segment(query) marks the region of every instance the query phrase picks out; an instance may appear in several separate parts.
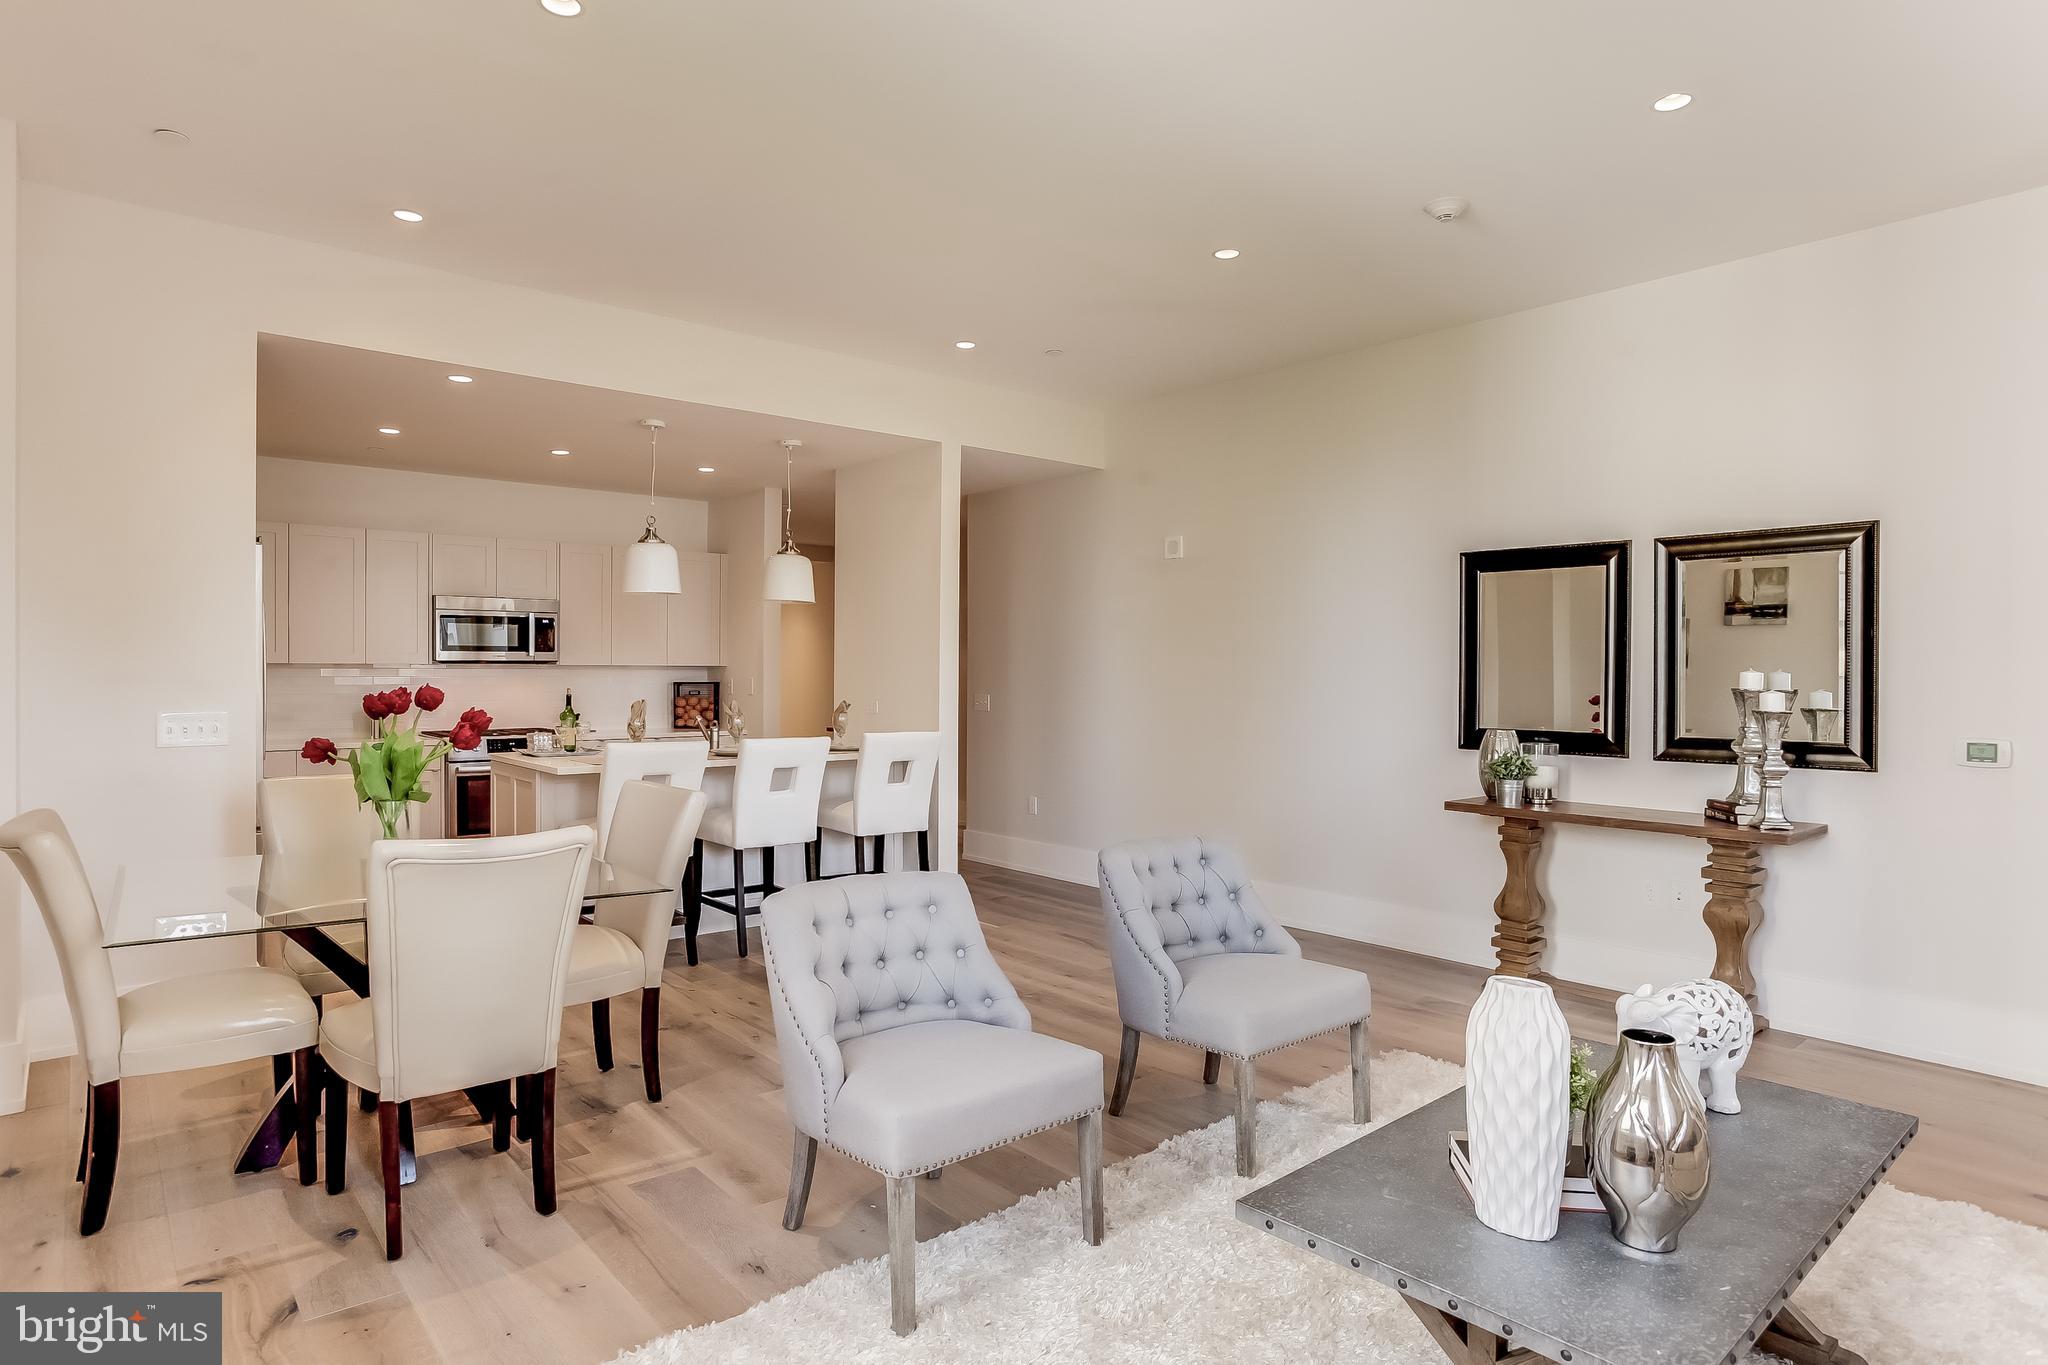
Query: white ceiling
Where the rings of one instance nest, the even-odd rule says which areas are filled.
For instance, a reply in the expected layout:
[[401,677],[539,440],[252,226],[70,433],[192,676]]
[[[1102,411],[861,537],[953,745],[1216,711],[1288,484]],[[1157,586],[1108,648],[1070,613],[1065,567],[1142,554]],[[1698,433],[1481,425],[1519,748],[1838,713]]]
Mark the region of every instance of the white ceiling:
[[[1508,4],[1335,0],[1042,0],[1018,5],[936,0],[589,0],[580,19],[551,18],[532,0],[353,0],[347,3],[0,0],[0,113],[18,119],[27,178],[446,268],[1017,387],[1089,398],[1137,395],[1575,296],[2048,182],[2047,7],[2016,0],[1736,0],[1711,5],[1579,0]],[[1466,220],[1440,226],[1418,207],[1444,193],[1474,201]],[[1697,95],[1691,109],[1660,116],[1648,104],[1674,88]],[[167,149],[148,135],[159,124],[185,130],[191,145]],[[388,217],[395,206],[429,215],[410,228]]]
[[[658,490],[663,496],[715,499],[785,483],[785,462],[778,441],[789,436],[806,442],[795,458],[793,531],[806,544],[833,541],[833,469],[932,446],[915,439],[604,389],[266,334],[258,339],[258,451],[277,457],[636,493],[649,489],[650,443],[638,420],[654,416],[670,423],[660,435]],[[1031,471],[995,464],[992,485],[1028,480]],[[457,373],[473,378],[467,385],[448,380]],[[380,427],[398,428],[398,436],[380,435]]]

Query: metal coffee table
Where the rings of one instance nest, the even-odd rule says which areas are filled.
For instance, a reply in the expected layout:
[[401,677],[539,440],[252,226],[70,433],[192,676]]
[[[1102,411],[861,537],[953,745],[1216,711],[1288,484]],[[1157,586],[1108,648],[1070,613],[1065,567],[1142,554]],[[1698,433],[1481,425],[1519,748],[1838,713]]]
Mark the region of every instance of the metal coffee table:
[[1460,1365],[1553,1360],[1572,1365],[1725,1365],[1755,1346],[1801,1365],[1864,1365],[1864,1361],[1786,1302],[1916,1132],[1917,1118],[1744,1077],[1741,1114],[1710,1116],[1713,1178],[1705,1203],[1668,1256],[1636,1252],[1613,1240],[1604,1214],[1566,1213],[1552,1242],[1526,1243],[1481,1225],[1446,1160],[1448,1134],[1466,1125],[1462,1088],[1243,1197],[1236,1204],[1240,1220],[1398,1290],[1447,1356]]

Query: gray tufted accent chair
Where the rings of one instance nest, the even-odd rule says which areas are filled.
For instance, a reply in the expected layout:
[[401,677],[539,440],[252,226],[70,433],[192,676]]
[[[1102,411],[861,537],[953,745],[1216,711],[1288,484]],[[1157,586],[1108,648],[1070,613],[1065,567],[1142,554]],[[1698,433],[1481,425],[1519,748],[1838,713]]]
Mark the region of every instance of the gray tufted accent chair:
[[1142,1033],[1204,1049],[1204,1084],[1215,1084],[1223,1055],[1233,1057],[1237,1104],[1236,1125],[1238,1173],[1249,1177],[1255,1170],[1256,1057],[1340,1028],[1350,1030],[1354,1122],[1370,1121],[1368,1023],[1371,1007],[1370,984],[1365,974],[1302,958],[1300,946],[1264,906],[1233,848],[1203,838],[1185,837],[1126,842],[1101,851],[1098,873],[1123,1030],[1120,1060],[1109,1112],[1121,1115],[1129,1096]]
[[1102,1057],[1089,1049],[1032,1032],[1029,1013],[988,949],[964,879],[951,873],[896,872],[807,883],[769,897],[762,910],[761,928],[787,1107],[796,1133],[785,1228],[800,1229],[820,1142],[882,1173],[887,1179],[893,1328],[901,1335],[914,1329],[915,1180],[958,1160],[1064,1123],[1077,1124],[1084,1237],[1092,1246],[1102,1239],[1101,1149]]

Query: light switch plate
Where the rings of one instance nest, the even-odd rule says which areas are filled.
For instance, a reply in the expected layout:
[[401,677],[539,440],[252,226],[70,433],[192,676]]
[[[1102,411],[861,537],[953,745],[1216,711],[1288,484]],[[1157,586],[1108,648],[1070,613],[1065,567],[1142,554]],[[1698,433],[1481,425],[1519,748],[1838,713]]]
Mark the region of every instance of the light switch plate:
[[992,699],[991,694],[985,693],[975,694],[974,703],[974,709],[981,712],[990,712],[992,708]]
[[1179,535],[1165,537],[1164,546],[1164,557],[1169,560],[1176,560],[1184,558],[1184,538]]
[[1968,767],[2005,768],[2012,766],[2012,746],[2010,740],[1994,739],[1964,739],[1958,741],[1956,762],[1960,765]]
[[225,746],[228,742],[228,713],[221,711],[160,713],[158,717],[157,748]]

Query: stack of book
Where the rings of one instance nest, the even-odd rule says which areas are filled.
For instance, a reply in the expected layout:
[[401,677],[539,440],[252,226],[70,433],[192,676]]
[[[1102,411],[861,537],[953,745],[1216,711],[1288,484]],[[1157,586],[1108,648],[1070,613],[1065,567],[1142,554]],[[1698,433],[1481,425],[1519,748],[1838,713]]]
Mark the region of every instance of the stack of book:
[[1721,799],[1709,799],[1706,803],[1704,814],[1707,818],[1730,823],[1738,823],[1737,807],[1734,803]]
[[[1586,1148],[1575,1144],[1569,1151],[1560,1193],[1560,1208],[1562,1212],[1579,1212],[1602,1213],[1605,1209],[1587,1173],[1586,1164]],[[1451,1170],[1469,1197],[1473,1193],[1468,1133],[1456,1131],[1450,1134],[1448,1157]]]

